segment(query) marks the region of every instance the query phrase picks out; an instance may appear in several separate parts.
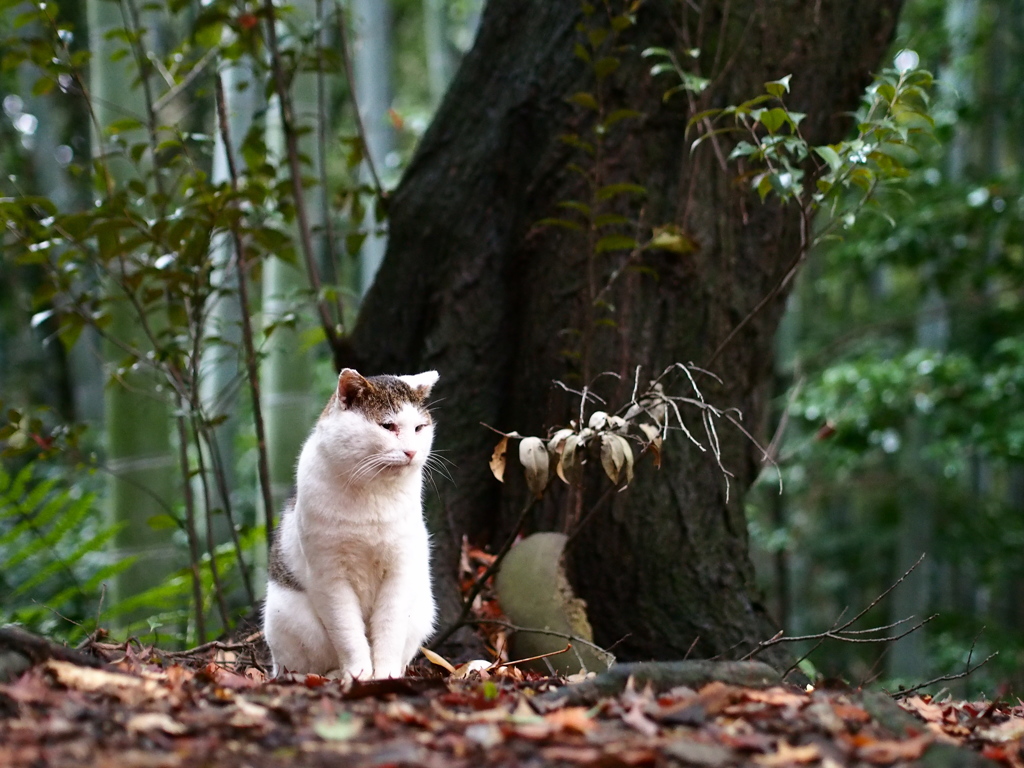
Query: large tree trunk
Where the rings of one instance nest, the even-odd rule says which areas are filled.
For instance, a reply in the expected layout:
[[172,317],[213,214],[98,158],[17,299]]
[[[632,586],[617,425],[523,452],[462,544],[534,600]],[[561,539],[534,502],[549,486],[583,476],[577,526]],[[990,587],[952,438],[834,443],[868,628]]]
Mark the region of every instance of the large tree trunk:
[[[558,137],[591,130],[592,114],[565,101],[575,91],[596,91],[593,72],[574,52],[584,17],[577,0],[490,0],[476,39],[392,201],[389,251],[354,333],[356,358],[371,372],[439,369],[438,445],[457,466],[455,481],[427,503],[435,540],[436,578],[444,618],[450,618],[457,598],[453,576],[460,537],[495,542],[508,532],[523,497],[522,483],[497,484],[486,466],[496,437],[479,423],[529,434],[569,422],[579,405],[551,380],[578,384],[605,370],[621,374],[622,384],[604,377],[601,392],[615,404],[629,398],[634,366],[657,372],[674,362],[706,363],[720,343],[783,277],[799,249],[799,212],[761,204],[707,141],[691,154],[686,98],[661,100],[671,81],[651,77],[639,51],[650,46],[670,47],[686,62],[685,49],[700,46],[699,68],[713,80],[701,103],[721,107],[763,93],[763,82],[793,73],[790,108],[808,113],[802,132],[813,144],[841,139],[848,119],[892,35],[900,0],[823,0],[819,3],[707,0],[700,15],[692,3],[650,0],[639,7],[635,26],[622,33],[621,68],[606,81],[602,98],[609,108],[632,107],[645,116],[613,127],[602,146],[604,182],[635,182],[648,189],[641,208],[620,211],[642,219],[643,228],[674,222],[698,244],[689,255],[648,250],[639,263],[643,270],[627,270],[606,295],[615,311],[594,315],[586,276],[592,245],[585,234],[535,224],[558,213],[557,202],[589,197],[568,163],[594,163]],[[660,471],[644,463],[633,486],[599,510],[570,546],[570,580],[587,603],[598,643],[614,646],[619,658],[677,657],[686,654],[736,654],[774,632],[753,587],[742,496],[759,471],[758,452],[737,430],[721,431],[724,465],[735,474],[730,498],[714,460],[677,435],[667,442]],[[754,432],[765,414],[774,335],[786,297],[781,293],[747,324],[712,365],[724,384],[704,383],[704,394],[718,405],[738,407]],[[542,528],[578,502],[562,486],[549,492],[533,524]],[[613,250],[594,261],[600,286],[626,255]],[[602,489],[585,491],[578,509],[590,509]]]

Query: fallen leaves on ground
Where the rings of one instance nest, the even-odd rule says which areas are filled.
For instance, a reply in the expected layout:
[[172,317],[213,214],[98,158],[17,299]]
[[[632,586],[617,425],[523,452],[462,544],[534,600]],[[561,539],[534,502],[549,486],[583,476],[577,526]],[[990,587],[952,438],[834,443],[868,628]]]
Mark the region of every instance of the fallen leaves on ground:
[[782,685],[760,690],[714,682],[694,689],[681,686],[658,694],[632,686],[593,705],[535,709],[530,702],[536,695],[567,684],[559,679],[493,673],[456,679],[422,666],[428,676],[345,684],[314,675],[267,681],[262,671],[220,654],[181,662],[144,649],[128,653],[98,670],[53,660],[36,666],[9,684],[0,685],[0,765],[157,767],[335,765],[460,767],[530,765],[614,767],[643,766],[794,766],[999,765],[1024,768],[1024,704],[939,700],[917,695],[896,703],[883,694],[846,690],[806,690]]

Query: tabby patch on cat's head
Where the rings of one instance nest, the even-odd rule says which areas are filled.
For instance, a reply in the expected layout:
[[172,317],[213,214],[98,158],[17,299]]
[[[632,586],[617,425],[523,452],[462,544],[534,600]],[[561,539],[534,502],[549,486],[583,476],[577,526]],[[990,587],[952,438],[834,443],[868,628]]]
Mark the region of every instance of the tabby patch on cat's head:
[[339,373],[338,385],[323,414],[325,417],[335,406],[344,410],[355,410],[360,412],[369,420],[378,422],[398,412],[407,403],[419,408],[430,422],[430,416],[424,403],[438,377],[437,371],[430,371],[412,376],[383,375],[364,377],[353,369],[346,368]]

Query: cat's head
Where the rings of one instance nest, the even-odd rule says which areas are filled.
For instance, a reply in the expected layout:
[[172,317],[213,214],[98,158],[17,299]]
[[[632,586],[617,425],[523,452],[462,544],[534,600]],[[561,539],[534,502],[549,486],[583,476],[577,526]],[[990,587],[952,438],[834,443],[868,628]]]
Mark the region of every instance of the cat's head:
[[426,406],[426,400],[439,376],[435,370],[413,375],[394,376],[388,375],[365,377],[354,370],[346,368],[339,375],[337,388],[320,418],[317,429],[321,439],[327,441],[332,458],[349,477],[349,481],[361,484],[377,478],[385,479],[419,471],[429,456],[434,430],[433,420]]

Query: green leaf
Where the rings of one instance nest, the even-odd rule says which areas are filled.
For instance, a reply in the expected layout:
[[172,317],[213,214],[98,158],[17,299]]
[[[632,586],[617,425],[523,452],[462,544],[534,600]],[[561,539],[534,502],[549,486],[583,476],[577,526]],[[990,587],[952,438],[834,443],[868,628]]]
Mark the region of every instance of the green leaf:
[[601,238],[597,243],[594,250],[598,253],[615,250],[634,249],[637,245],[636,240],[629,236],[617,234],[613,234]]
[[648,58],[658,56],[668,58],[672,58],[672,53],[667,48],[661,47],[649,47],[641,52],[641,58]]
[[883,99],[887,102],[892,103],[896,97],[895,87],[888,83],[883,83],[878,86],[876,90],[876,95]]
[[621,61],[616,57],[603,57],[593,63],[593,69],[596,76],[600,81],[615,72],[620,67]]
[[594,218],[594,226],[600,228],[605,226],[629,224],[630,220],[626,217],[619,214],[609,213],[603,213]]
[[850,173],[849,179],[854,184],[866,192],[870,190],[875,178],[874,173],[869,169],[861,166],[853,169]]
[[596,99],[592,93],[580,91],[567,98],[567,100],[579,106],[587,108],[598,112],[600,108]]
[[580,201],[570,200],[568,201],[561,201],[556,204],[559,207],[577,211],[589,219],[591,212],[590,206]]
[[150,517],[147,521],[150,528],[157,531],[164,530],[176,530],[181,527],[179,523],[174,517],[169,514],[164,513]]
[[681,254],[686,254],[696,251],[696,245],[679,227],[670,224],[663,227],[655,227],[652,239],[648,242],[649,247],[662,250],[666,250]]
[[757,118],[760,123],[767,129],[770,134],[775,134],[783,125],[788,123],[792,126],[792,122],[786,110],[779,108],[774,108],[761,111]]
[[616,183],[600,187],[597,191],[597,199],[602,201],[611,199],[617,196],[626,194],[640,196],[646,196],[647,192],[646,188],[641,185],[633,183]]
[[559,227],[575,231],[583,231],[584,227],[579,223],[569,220],[552,217],[544,218],[536,222],[536,226],[552,226]]
[[771,95],[766,94],[762,94],[733,107],[726,108],[725,112],[737,114],[749,114],[756,106],[772,99]]
[[716,135],[734,132],[737,129],[729,128],[721,128],[709,132],[702,135],[691,144],[690,151],[691,155],[696,150],[698,146],[708,139]]
[[51,93],[56,85],[56,81],[52,77],[42,76],[36,80],[32,88],[32,96],[39,96]]
[[817,154],[829,165],[830,169],[833,173],[838,172],[842,164],[842,161],[837,151],[831,146],[827,145],[813,147],[813,151]]
[[591,48],[596,50],[605,40],[609,34],[609,30],[602,28],[596,27],[594,28],[590,28],[587,32],[587,37],[590,44]]
[[621,14],[611,18],[611,26],[616,32],[620,32],[635,24],[635,17],[629,14]]
[[199,49],[207,50],[217,48],[224,36],[224,31],[225,25],[222,20],[218,19],[214,22],[204,24],[201,28],[196,29],[194,36],[195,42]]
[[559,136],[559,140],[568,145],[581,150],[591,156],[595,155],[595,148],[593,144],[582,139],[576,134],[563,134]]
[[789,92],[790,89],[789,84],[792,75],[790,74],[778,80],[770,81],[764,84],[765,89],[770,95],[781,98],[783,94]]
[[685,72],[682,75],[683,82],[682,87],[686,90],[696,93],[702,93],[708,86],[711,81],[707,78],[700,77],[691,73]]
[[47,216],[55,216],[58,212],[56,205],[47,197],[39,195],[33,195],[20,198],[20,203],[22,207],[26,208],[30,207],[36,209],[33,213],[41,213]]
[[602,125],[606,130],[622,120],[643,117],[643,113],[636,110],[623,108],[615,110],[603,121]]
[[723,111],[716,108],[714,109],[709,109],[699,112],[691,117],[687,123],[687,130],[695,124],[702,121],[707,118],[716,117]]
[[126,132],[141,130],[144,126],[140,120],[133,118],[121,118],[110,123],[107,127],[107,132],[111,135],[115,135]]
[[752,155],[761,151],[760,148],[743,139],[735,146],[728,157],[728,160],[733,160],[742,157]]

